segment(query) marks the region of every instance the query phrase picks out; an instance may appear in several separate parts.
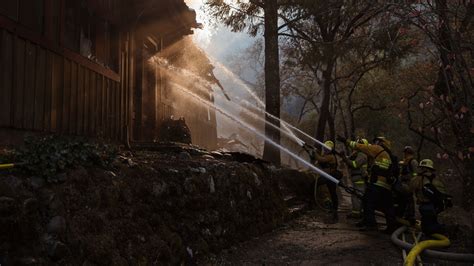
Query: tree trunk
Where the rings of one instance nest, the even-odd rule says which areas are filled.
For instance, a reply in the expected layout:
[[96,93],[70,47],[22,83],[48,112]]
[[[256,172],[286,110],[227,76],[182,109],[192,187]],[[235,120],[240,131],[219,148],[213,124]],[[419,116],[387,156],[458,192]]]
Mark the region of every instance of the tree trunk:
[[327,123],[330,118],[330,102],[332,78],[333,63],[327,64],[327,69],[323,71],[323,99],[321,105],[319,118],[316,131],[316,136],[315,136],[317,140],[323,141],[325,137],[325,132]]
[[[280,86],[279,63],[278,27],[278,7],[277,0],[264,0],[265,42],[265,95],[266,111],[276,117],[280,118]],[[266,140],[264,147],[263,159],[278,165],[281,163],[280,150],[276,147]],[[265,123],[265,135],[274,142],[278,144],[280,143],[280,131]],[[265,120],[279,127],[280,127],[280,121],[276,119],[273,119],[267,115]]]

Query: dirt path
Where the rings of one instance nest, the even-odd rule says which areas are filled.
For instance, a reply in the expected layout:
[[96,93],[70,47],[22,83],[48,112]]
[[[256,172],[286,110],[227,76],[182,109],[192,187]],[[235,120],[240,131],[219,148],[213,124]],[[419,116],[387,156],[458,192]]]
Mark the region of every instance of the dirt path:
[[344,197],[340,212],[340,222],[336,224],[327,224],[323,222],[327,215],[319,211],[311,211],[271,233],[244,243],[223,252],[209,262],[210,264],[227,265],[325,265],[330,264],[335,265],[402,264],[402,258],[401,251],[392,244],[389,236],[379,232],[361,232],[354,226],[352,221],[348,221],[344,218],[348,210],[348,198]]

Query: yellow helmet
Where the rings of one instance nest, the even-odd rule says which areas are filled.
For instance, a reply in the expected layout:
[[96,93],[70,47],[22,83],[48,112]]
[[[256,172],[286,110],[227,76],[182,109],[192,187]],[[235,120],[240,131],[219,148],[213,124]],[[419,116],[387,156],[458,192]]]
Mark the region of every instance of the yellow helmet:
[[379,136],[379,137],[374,138],[374,144],[376,141],[380,141],[386,148],[391,148],[391,142],[384,137],[383,136]]
[[363,138],[358,138],[357,141],[360,145],[361,144],[368,145],[369,143],[367,139]]
[[374,138],[374,142],[377,141],[385,142],[387,139],[385,137],[381,136],[378,136]]
[[424,159],[420,161],[419,166],[420,167],[428,168],[434,170],[435,170],[433,161],[429,159]]
[[327,141],[325,141],[324,144],[331,149],[334,149],[334,142],[329,140]]

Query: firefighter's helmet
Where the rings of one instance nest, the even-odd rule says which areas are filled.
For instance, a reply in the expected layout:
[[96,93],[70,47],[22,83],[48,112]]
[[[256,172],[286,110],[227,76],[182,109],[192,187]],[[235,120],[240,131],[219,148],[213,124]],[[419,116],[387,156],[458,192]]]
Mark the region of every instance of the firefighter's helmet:
[[429,159],[424,159],[420,161],[419,166],[420,167],[428,168],[434,170],[435,170],[433,161]]

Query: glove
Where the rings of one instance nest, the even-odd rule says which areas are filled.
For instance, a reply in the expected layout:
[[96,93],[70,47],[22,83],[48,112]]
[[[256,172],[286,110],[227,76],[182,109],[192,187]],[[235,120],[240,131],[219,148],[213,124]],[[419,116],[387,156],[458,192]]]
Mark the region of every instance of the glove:
[[336,137],[336,140],[340,142],[345,143],[347,142],[347,138],[343,137],[339,135]]

